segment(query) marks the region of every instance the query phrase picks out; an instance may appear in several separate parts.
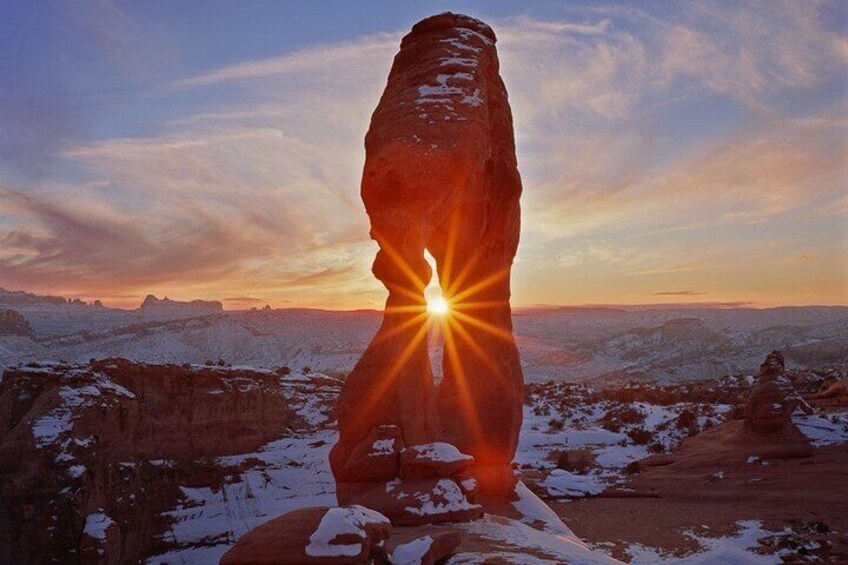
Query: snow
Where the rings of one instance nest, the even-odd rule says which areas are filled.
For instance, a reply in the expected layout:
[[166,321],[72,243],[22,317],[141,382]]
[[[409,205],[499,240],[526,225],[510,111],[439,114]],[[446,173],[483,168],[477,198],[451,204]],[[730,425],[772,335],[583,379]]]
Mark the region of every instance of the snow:
[[305,548],[305,554],[314,557],[354,557],[363,552],[363,543],[359,542],[347,544],[332,543],[337,537],[347,535],[355,535],[364,541],[368,536],[363,526],[370,523],[390,525],[388,518],[373,510],[357,505],[353,505],[345,508],[330,508],[323,516],[316,531],[310,536],[310,542]]
[[431,536],[427,535],[396,547],[392,553],[390,559],[391,565],[421,565],[424,557],[430,549],[434,540]]
[[683,533],[689,537],[697,541],[703,550],[684,557],[677,557],[661,554],[657,550],[636,544],[630,546],[626,552],[632,556],[631,565],[647,565],[660,563],[664,565],[731,565],[735,564],[758,565],[776,565],[784,562],[778,555],[762,555],[750,551],[758,546],[758,539],[775,534],[762,528],[762,524],[756,520],[743,520],[736,523],[740,530],[734,535],[712,538],[699,536],[690,531]]
[[598,494],[604,490],[609,484],[602,480],[601,476],[595,473],[590,473],[583,475],[578,475],[562,469],[555,469],[550,474],[541,484],[547,488],[548,492],[554,495],[563,495],[575,497],[580,497]]
[[480,95],[480,90],[476,88],[474,94],[469,96],[465,96],[461,102],[464,104],[475,106],[475,107],[483,104],[484,100]]
[[[85,522],[83,533],[90,536],[95,539],[101,541],[105,541],[108,527],[116,523],[102,511],[104,509],[98,509],[98,511],[88,515]],[[103,550],[99,548],[99,552],[102,554]]]
[[396,442],[395,438],[389,438],[377,440],[373,442],[371,451],[368,455],[381,455],[392,454],[395,452],[395,448]]
[[439,40],[443,43],[446,43],[450,45],[455,49],[469,51],[473,53],[478,53],[483,49],[474,47],[465,43],[458,38],[449,38],[447,39]]
[[[408,506],[404,509],[411,513],[419,515],[432,515],[450,512],[475,509],[481,507],[468,501],[458,484],[452,480],[448,479],[440,479],[433,488],[432,491],[422,492],[416,492],[414,495],[421,507],[412,506]],[[433,501],[435,496],[445,500],[445,503]]]
[[[58,393],[59,404],[30,423],[30,428],[37,447],[43,449],[53,446],[58,447],[54,458],[56,462],[63,464],[72,462],[74,458],[70,450],[73,445],[86,446],[92,438],[72,441],[69,436],[73,430],[74,414],[82,407],[96,406],[108,409],[117,405],[116,397],[124,397],[134,399],[135,395],[124,387],[112,381],[108,375],[101,373],[93,373],[87,370],[74,368],[61,375],[60,380],[62,385]],[[67,470],[72,477],[79,477],[82,472],[72,466]],[[44,367],[37,372],[44,373]]]
[[[507,562],[516,563],[543,563],[547,564],[566,563],[585,565],[605,565],[621,563],[603,554],[592,551],[574,535],[549,533],[537,530],[519,521],[486,515],[481,519],[457,525],[458,529],[471,533],[495,542],[503,551],[496,554]],[[488,554],[483,555],[464,553],[458,553],[445,562],[450,565],[473,563],[488,563],[495,560]],[[543,555],[548,559],[527,555],[527,548]],[[510,549],[515,549],[515,552],[509,552]]]
[[491,39],[480,33],[474,30],[467,28],[456,28],[458,33],[463,37],[463,39],[467,40],[473,37],[481,41],[486,45],[490,45],[493,43]]
[[82,465],[72,465],[68,470],[69,474],[74,478],[78,478],[82,476],[86,471],[86,467]]
[[[329,468],[328,457],[329,448],[338,440],[337,432],[330,430],[324,430],[304,437],[285,438],[269,443],[256,453],[217,458],[216,462],[219,466],[234,469],[233,480],[224,483],[220,489],[182,487],[184,502],[163,515],[171,522],[170,530],[164,535],[165,540],[184,546],[183,550],[167,553],[173,562],[204,563],[193,555],[193,545],[202,545],[204,538],[234,540],[266,521],[290,511],[310,506],[336,506],[335,485]],[[214,562],[229,548],[228,542],[217,545]],[[260,464],[238,473],[237,469],[252,460],[259,460]],[[150,563],[159,563],[157,559],[151,558]]]
[[836,423],[821,415],[816,415],[796,414],[791,419],[804,435],[817,447],[848,442],[848,414],[835,414],[831,416]]
[[471,58],[456,56],[440,58],[440,66],[444,66],[455,65],[469,67],[474,68],[478,67],[478,62],[475,58]]
[[[513,320],[525,378],[529,383],[549,379],[582,381],[613,372],[640,373],[656,380],[714,378],[737,372],[751,373],[762,361],[765,345],[786,349],[802,343],[817,343],[825,351],[842,343],[848,311],[845,307],[811,307],[758,309],[675,308],[663,309],[591,309],[584,312],[569,309],[513,310]],[[308,365],[314,370],[332,374],[350,372],[379,326],[379,312],[335,312],[295,309],[266,312],[228,311],[197,318],[178,311],[162,315],[110,309],[22,305],[19,309],[39,335],[39,343],[0,336],[0,366],[46,359],[66,359],[74,363],[111,357],[154,363],[199,363],[219,357],[234,365],[273,369],[285,364],[293,369]],[[655,340],[647,338],[650,332],[660,331],[667,322],[685,318],[698,320],[697,333],[684,339],[667,331]],[[588,358],[575,362],[574,356],[589,354]],[[45,369],[20,367],[27,371],[41,371]],[[455,70],[473,72],[470,67]]]
[[553,533],[569,536],[573,536],[573,532],[565,525],[556,513],[527,487],[523,482],[519,481],[516,487],[516,493],[519,499],[513,502],[513,507],[524,517],[520,520],[525,524],[532,525],[536,523],[541,523],[544,530]]
[[474,460],[472,456],[462,453],[453,444],[442,442],[436,442],[432,443],[416,445],[406,448],[415,452],[416,460],[425,460],[449,463]]

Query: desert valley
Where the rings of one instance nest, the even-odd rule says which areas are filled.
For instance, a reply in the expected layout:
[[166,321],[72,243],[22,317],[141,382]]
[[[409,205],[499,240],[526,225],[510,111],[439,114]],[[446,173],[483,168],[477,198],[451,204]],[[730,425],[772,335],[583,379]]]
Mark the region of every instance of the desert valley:
[[[848,308],[703,308],[542,308],[515,311],[515,331],[528,381],[516,470],[526,490],[548,503],[550,511],[521,499],[507,509],[503,523],[470,522],[460,533],[478,541],[452,557],[450,563],[484,563],[488,554],[531,554],[540,563],[574,559],[576,538],[596,552],[634,563],[723,563],[840,562],[848,557],[844,504],[848,435]],[[49,561],[42,548],[58,561],[71,554],[83,562],[124,562],[130,554],[150,563],[215,563],[245,532],[289,510],[335,503],[334,484],[326,456],[338,438],[333,409],[342,384],[379,324],[378,311],[224,310],[216,303],[182,303],[149,298],[136,310],[119,310],[61,299],[7,291],[0,295],[3,323],[0,333],[5,371],[0,391],[4,420],[0,449],[2,454],[4,562]],[[787,378],[814,411],[791,416],[800,452],[787,455],[767,440],[736,444],[727,437],[737,432],[761,362],[772,348],[784,352]],[[444,346],[434,337],[429,350],[435,360]]]

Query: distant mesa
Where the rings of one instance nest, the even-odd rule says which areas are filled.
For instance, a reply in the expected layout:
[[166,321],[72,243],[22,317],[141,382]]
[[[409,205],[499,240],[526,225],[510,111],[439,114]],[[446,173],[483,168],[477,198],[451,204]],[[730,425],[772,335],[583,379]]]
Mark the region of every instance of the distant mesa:
[[58,306],[64,306],[68,305],[77,306],[90,306],[103,307],[102,301],[98,300],[88,303],[79,298],[66,298],[62,296],[46,295],[40,295],[20,290],[16,291],[12,291],[0,288],[0,306],[41,306],[45,305]]
[[190,301],[179,301],[171,300],[166,296],[162,299],[157,299],[153,294],[148,294],[138,309],[140,311],[147,311],[167,309],[195,310],[202,311],[211,311],[218,312],[223,311],[223,304],[219,301],[194,300]]
[[4,305],[15,306],[24,306],[45,304],[56,305],[64,305],[68,304],[68,300],[61,296],[39,295],[23,291],[9,291],[0,287],[0,306]]

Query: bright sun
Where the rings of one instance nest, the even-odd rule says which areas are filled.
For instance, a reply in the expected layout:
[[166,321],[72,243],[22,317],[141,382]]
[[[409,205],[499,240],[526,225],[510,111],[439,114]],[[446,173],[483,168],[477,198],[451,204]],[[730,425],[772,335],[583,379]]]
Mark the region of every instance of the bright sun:
[[427,303],[427,312],[434,315],[443,315],[447,314],[449,310],[449,306],[447,302],[444,298],[439,296],[440,297],[434,297],[428,298]]

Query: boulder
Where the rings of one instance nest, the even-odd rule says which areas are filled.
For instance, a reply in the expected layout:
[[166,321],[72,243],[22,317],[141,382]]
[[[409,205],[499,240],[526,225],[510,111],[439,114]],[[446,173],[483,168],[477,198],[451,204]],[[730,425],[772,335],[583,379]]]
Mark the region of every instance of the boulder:
[[403,447],[403,441],[398,426],[385,425],[374,428],[369,436],[354,449],[345,464],[344,472],[339,478],[354,482],[371,482],[388,481],[397,477],[399,472]]
[[243,536],[220,560],[221,565],[347,565],[387,562],[384,545],[391,531],[391,525],[386,517],[368,508],[356,505],[347,507],[310,507],[289,512],[254,529]]

